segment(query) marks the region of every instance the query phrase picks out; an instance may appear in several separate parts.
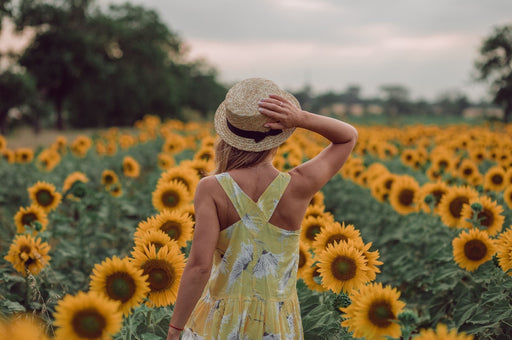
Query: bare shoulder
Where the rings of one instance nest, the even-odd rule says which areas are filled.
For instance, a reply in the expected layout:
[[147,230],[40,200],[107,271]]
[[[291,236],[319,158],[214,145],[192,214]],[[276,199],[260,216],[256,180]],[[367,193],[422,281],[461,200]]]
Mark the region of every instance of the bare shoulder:
[[207,176],[202,178],[199,182],[196,187],[196,198],[203,198],[206,196],[210,196],[216,192],[221,188],[220,184],[214,175],[210,175],[212,176]]

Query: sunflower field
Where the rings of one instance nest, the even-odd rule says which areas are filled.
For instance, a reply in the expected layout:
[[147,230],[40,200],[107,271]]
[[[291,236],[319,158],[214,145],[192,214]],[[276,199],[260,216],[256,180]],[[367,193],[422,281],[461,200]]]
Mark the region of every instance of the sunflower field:
[[[302,223],[297,287],[306,339],[511,339],[512,332],[512,125],[490,124],[482,126],[459,124],[450,125],[358,126],[359,140],[353,153],[343,168],[312,200]],[[212,123],[164,121],[155,116],[148,115],[136,122],[130,133],[114,128],[89,136],[81,135],[70,141],[61,135],[48,147],[10,149],[5,137],[0,137],[0,340],[33,339],[164,339],[194,232],[193,194],[199,180],[213,170],[214,138]],[[328,143],[318,135],[299,129],[280,148],[273,164],[285,171],[318,154]]]

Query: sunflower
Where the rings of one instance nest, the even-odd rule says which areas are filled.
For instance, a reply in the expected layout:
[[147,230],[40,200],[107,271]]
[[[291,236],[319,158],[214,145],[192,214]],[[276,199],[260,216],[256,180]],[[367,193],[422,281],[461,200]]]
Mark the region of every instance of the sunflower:
[[34,157],[34,153],[32,149],[28,148],[19,148],[14,151],[15,153],[15,160],[17,163],[26,164],[32,162],[32,161]]
[[140,166],[139,164],[133,157],[129,156],[125,156],[123,159],[122,166],[124,175],[128,177],[135,178],[139,177],[140,173]]
[[342,291],[346,292],[350,292],[353,288],[357,288],[364,284],[368,281],[366,260],[361,251],[345,242],[340,242],[333,245],[329,245],[325,251],[318,255],[319,267],[319,271],[322,278],[322,285],[326,288],[338,294]]
[[512,210],[512,185],[510,185],[504,190],[503,195],[504,202],[505,202],[510,210]]
[[365,244],[361,238],[357,238],[355,239],[351,239],[347,240],[348,244],[352,246],[361,251],[363,255],[366,260],[367,272],[368,280],[371,281],[375,280],[377,273],[380,273],[380,269],[376,266],[384,264],[378,260],[379,256],[379,250],[371,251],[370,250],[372,242]]
[[55,333],[57,340],[72,340],[95,339],[107,340],[120,330],[122,325],[122,314],[119,310],[119,302],[111,300],[97,292],[91,291],[87,293],[80,291],[74,296],[67,294],[63,299],[58,302],[54,316],[57,329]]
[[60,162],[61,161],[61,157],[59,153],[54,149],[52,148],[47,148],[49,149],[44,149],[37,157],[36,161],[36,165],[40,170],[48,172],[53,170]]
[[447,149],[442,147],[439,147],[432,150],[430,154],[431,156],[431,166],[438,170],[442,173],[450,173],[454,169],[455,165],[455,158],[452,152]]
[[180,135],[176,134],[170,134],[166,136],[165,135],[165,140],[163,145],[162,148],[162,152],[167,153],[173,154],[177,154],[184,150],[186,148],[187,144],[187,143],[184,137]]
[[334,221],[334,217],[331,212],[325,211],[325,206],[322,204],[315,204],[313,205],[308,205],[303,219],[305,219],[311,216],[314,217],[322,217],[332,221]]
[[356,240],[361,238],[359,230],[355,229],[355,227],[351,224],[340,223],[336,221],[326,224],[316,236],[312,244],[314,250],[316,254],[320,254],[327,249],[328,246],[340,242],[345,242],[351,239]]
[[318,263],[314,263],[311,266],[304,268],[304,270],[301,277],[304,281],[308,288],[313,291],[320,292],[324,292],[328,290],[321,283],[321,275],[320,275]]
[[[432,206],[436,212],[442,197],[448,192],[449,186],[445,183],[447,182],[439,181],[436,182],[429,182],[422,185],[415,196],[415,202],[419,209],[420,209],[427,213],[432,213],[431,208]],[[431,203],[425,202],[426,197],[430,195],[432,199]]]
[[167,245],[172,242],[177,245],[176,241],[171,239],[166,233],[161,230],[157,229],[150,229],[142,233],[140,230],[134,236],[135,245],[134,249],[137,248],[143,251],[144,247],[148,247],[149,245],[153,245],[157,251],[162,247]]
[[474,162],[479,164],[483,162],[484,160],[488,158],[488,154],[486,148],[482,146],[472,148],[468,150],[470,159]]
[[42,242],[41,239],[28,235],[17,235],[11,244],[8,253],[4,258],[6,260],[10,262],[16,270],[24,276],[29,272],[33,275],[37,275],[49,262],[51,258],[48,254],[50,247],[46,242]]
[[468,183],[474,183],[475,179],[481,176],[477,164],[472,161],[473,160],[468,159],[464,159],[459,166],[455,174],[460,178],[464,180]]
[[402,176],[397,176],[389,194],[389,201],[392,207],[400,214],[405,215],[417,211],[417,208],[415,204],[415,197],[419,189],[419,185],[416,180],[412,176],[406,175],[400,175]]
[[148,275],[149,287],[150,287],[149,300],[148,304],[152,307],[157,307],[166,306],[175,302],[181,277],[185,264],[185,257],[177,245],[171,242],[157,251],[153,245],[145,247],[143,251],[136,249],[132,252],[133,262],[135,266],[142,269],[145,275]]
[[9,339],[10,340],[50,340],[46,333],[46,323],[31,313],[24,313],[22,314],[17,314],[6,320],[0,320],[0,339],[5,340]]
[[458,227],[461,216],[462,209],[465,204],[469,204],[469,202],[474,200],[478,198],[478,194],[479,193],[467,186],[458,186],[456,187],[450,187],[447,193],[443,195],[439,203],[438,208],[438,213],[440,216],[443,223],[448,226],[453,228]]
[[214,159],[215,154],[215,150],[214,147],[202,147],[194,154],[193,158],[194,160],[213,161]]
[[424,329],[420,330],[419,336],[414,337],[414,340],[473,340],[473,335],[467,335],[463,332],[458,334],[455,328],[449,331],[446,325],[439,323],[437,326],[435,331],[432,329]]
[[432,181],[439,181],[443,179],[443,173],[441,169],[436,166],[433,165],[429,167],[426,172],[427,177]]
[[208,161],[200,159],[195,159],[197,160],[183,160],[180,164],[180,166],[187,167],[193,169],[196,173],[197,177],[201,179],[209,175],[214,169],[215,165],[214,161]]
[[300,243],[299,246],[299,254],[298,269],[297,276],[304,279],[307,269],[311,267],[313,263],[312,255],[307,247],[302,243]]
[[170,155],[166,153],[162,153],[162,152],[158,154],[158,167],[163,170],[167,170],[171,168],[175,165],[175,162],[174,158]]
[[312,198],[309,203],[309,205],[323,205],[324,203],[324,195],[321,191],[317,191]]
[[7,142],[6,138],[2,135],[0,135],[0,151],[2,151],[7,148]]
[[382,283],[372,283],[367,285],[361,286],[359,290],[353,290],[349,296],[352,302],[348,307],[340,308],[344,315],[345,320],[340,325],[347,327],[350,332],[353,332],[353,336],[359,338],[364,338],[369,340],[393,338],[400,338],[401,334],[401,329],[396,317],[405,308],[405,303],[399,300],[400,296],[400,292],[394,288],[387,286],[382,287]]
[[36,233],[45,230],[48,223],[47,215],[41,206],[33,204],[27,207],[20,207],[20,208],[14,217],[15,224],[17,228],[17,233],[21,234],[27,230],[26,226],[32,228],[32,232]]
[[507,170],[504,177],[505,185],[507,188],[511,186],[512,186],[512,166],[507,169]]
[[487,170],[487,171],[484,175],[484,184],[483,182],[484,189],[491,191],[504,191],[506,184],[505,177],[506,171],[500,166],[493,166]]
[[494,241],[490,238],[488,233],[475,228],[468,231],[464,231],[457,237],[452,240],[454,260],[460,267],[469,271],[473,271],[478,268],[482,264],[490,260],[496,252],[496,247]]
[[[501,213],[503,212],[503,207],[496,202],[485,196],[483,196],[467,205],[464,205],[461,213],[461,217],[459,226],[465,228],[472,228],[474,226],[471,220],[475,217],[478,222],[478,227],[482,230],[486,232],[491,236],[495,235],[501,231],[505,218]],[[473,203],[477,203],[478,209],[476,217],[474,216]]]
[[11,164],[15,162],[16,158],[15,153],[13,150],[7,149],[5,149],[0,151],[1,158],[7,162]]
[[111,186],[117,183],[118,183],[119,179],[117,175],[114,171],[109,169],[104,169],[101,175],[101,184],[107,189],[111,188]]
[[308,247],[312,247],[316,237],[328,224],[332,223],[330,220],[322,216],[317,217],[310,216],[302,220],[301,227],[301,232],[300,237],[301,241]]
[[188,213],[180,209],[181,210],[165,210],[152,218],[148,219],[145,223],[140,223],[134,237],[142,236],[140,235],[149,230],[157,230],[161,231],[171,239],[177,242],[180,247],[185,247],[188,241],[192,240],[193,228],[193,222]]
[[88,151],[91,147],[93,144],[92,140],[87,136],[83,135],[78,135],[72,142],[70,146],[71,152],[76,156],[81,158],[85,157]]
[[79,181],[83,183],[87,183],[89,180],[87,176],[83,173],[79,171],[77,171],[68,175],[64,181],[62,191],[64,192],[68,191],[72,187],[75,182]]
[[500,234],[497,240],[497,257],[501,268],[505,272],[510,276],[512,276],[511,268],[512,270],[512,228],[508,228],[506,231]]
[[372,192],[372,196],[381,202],[385,202],[389,198],[389,194],[397,177],[397,175],[390,173],[386,173],[377,178],[371,182],[370,188]]
[[66,137],[62,135],[60,135],[56,137],[55,141],[52,145],[52,146],[58,153],[62,155],[67,153],[67,145],[68,143]]
[[157,185],[156,189],[152,194],[152,202],[154,207],[159,211],[163,211],[167,209],[172,210],[176,210],[181,208],[190,203],[191,199],[190,193],[184,185],[178,181],[174,180],[169,182],[163,182]]
[[115,256],[105,260],[100,264],[96,264],[92,271],[90,286],[91,290],[103,295],[110,300],[119,302],[119,309],[124,315],[128,315],[133,307],[138,306],[147,295],[149,291],[149,285],[147,281],[147,276],[144,276],[142,270],[137,268],[130,262],[129,258],[125,258],[121,259]]
[[110,194],[114,197],[118,197],[122,196],[123,192],[123,191],[122,187],[120,183],[115,183],[110,189]]
[[188,167],[180,166],[169,169],[163,173],[161,175],[156,185],[165,184],[174,181],[179,183],[183,185],[187,190],[190,197],[193,197],[197,185],[199,181],[199,177],[197,175],[195,170]]
[[34,204],[40,207],[47,213],[55,209],[60,203],[62,198],[61,194],[55,191],[55,185],[45,182],[39,181],[28,189],[29,196],[33,203]]
[[403,150],[400,156],[401,162],[410,167],[415,168],[417,163],[419,162],[419,157],[417,151],[414,149],[407,149]]
[[137,144],[137,140],[134,136],[127,134],[122,134],[119,138],[119,144],[121,148],[121,149],[125,150]]

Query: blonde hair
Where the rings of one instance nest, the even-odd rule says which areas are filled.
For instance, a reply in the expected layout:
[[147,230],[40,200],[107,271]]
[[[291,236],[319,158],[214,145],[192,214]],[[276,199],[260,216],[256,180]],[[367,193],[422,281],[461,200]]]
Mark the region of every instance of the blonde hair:
[[253,152],[255,151],[244,151],[236,148],[228,144],[222,139],[218,138],[215,144],[215,168],[212,174],[219,174],[230,170],[248,167],[257,164],[266,159],[269,154],[275,153],[277,147],[268,150]]

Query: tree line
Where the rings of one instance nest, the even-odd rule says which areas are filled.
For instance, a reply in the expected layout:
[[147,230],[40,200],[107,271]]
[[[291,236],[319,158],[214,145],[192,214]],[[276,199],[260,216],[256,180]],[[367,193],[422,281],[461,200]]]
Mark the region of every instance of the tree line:
[[35,37],[28,47],[19,55],[10,56],[14,61],[11,67],[0,74],[0,127],[6,132],[7,114],[12,107],[19,107],[23,114],[37,127],[42,119],[53,119],[58,130],[68,126],[73,128],[130,125],[147,113],[167,118],[183,119],[186,114],[194,112],[202,116],[214,110],[225,94],[226,89],[217,79],[217,71],[202,60],[189,61],[186,57],[186,46],[179,36],[165,25],[155,11],[128,3],[110,6],[103,10],[92,0],[56,0],[52,1],[30,0],[2,1],[0,15],[8,16],[20,31],[28,27],[36,31]]
[[[10,59],[9,67],[0,71],[0,133],[6,134],[9,110],[16,108],[24,123],[31,123],[37,131],[43,121],[53,121],[57,129],[91,127],[128,126],[147,113],[165,118],[188,119],[205,118],[212,113],[223,98],[227,88],[218,81],[217,71],[204,60],[188,60],[185,42],[165,24],[154,10],[127,3],[102,8],[93,0],[1,0],[0,5],[0,25],[3,17],[9,18],[20,32],[28,27],[35,32],[34,38],[26,49],[19,54],[0,55],[0,59]],[[417,112],[449,114],[459,114],[471,104],[463,93],[447,93],[434,102],[410,100],[408,89],[400,85],[383,85],[380,98],[362,98],[360,86],[352,85],[340,93],[328,92],[313,96],[309,87],[294,93],[307,108],[317,112],[333,103],[358,104],[380,104],[390,116],[410,114]],[[512,115],[512,24],[496,28],[482,43],[474,69],[474,80],[487,82],[495,103],[504,109],[504,121],[508,121]]]

